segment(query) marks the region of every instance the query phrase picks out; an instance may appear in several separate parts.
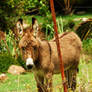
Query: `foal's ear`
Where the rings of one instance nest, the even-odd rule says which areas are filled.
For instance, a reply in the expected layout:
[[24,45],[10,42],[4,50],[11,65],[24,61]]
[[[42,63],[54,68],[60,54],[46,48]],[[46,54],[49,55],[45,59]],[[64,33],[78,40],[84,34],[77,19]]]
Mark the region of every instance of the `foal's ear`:
[[38,21],[37,22],[36,18],[33,17],[32,19],[32,23],[33,35],[36,36],[37,36],[39,28]]
[[20,18],[20,20],[19,18],[16,24],[16,27],[19,35],[22,35],[23,33],[23,19]]

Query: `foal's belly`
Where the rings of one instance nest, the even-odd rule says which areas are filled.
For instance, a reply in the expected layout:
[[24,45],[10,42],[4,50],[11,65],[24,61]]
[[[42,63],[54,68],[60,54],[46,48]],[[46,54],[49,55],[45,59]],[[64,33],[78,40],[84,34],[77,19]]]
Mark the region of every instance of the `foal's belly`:
[[56,70],[54,70],[54,74],[59,74],[60,73],[60,69]]
[[60,63],[58,62],[56,63],[55,61],[54,66],[54,72],[53,70],[54,74],[59,74],[60,72]]

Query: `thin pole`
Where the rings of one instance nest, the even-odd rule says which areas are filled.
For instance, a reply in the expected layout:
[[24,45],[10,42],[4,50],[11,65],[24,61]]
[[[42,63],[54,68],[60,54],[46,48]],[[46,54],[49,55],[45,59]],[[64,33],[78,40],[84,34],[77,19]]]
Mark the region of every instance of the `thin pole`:
[[63,83],[64,92],[67,92],[67,86],[65,81],[64,68],[62,60],[61,50],[60,49],[60,45],[58,37],[58,33],[57,29],[56,18],[54,7],[54,3],[53,0],[50,0],[50,3],[52,15],[54,26],[55,35],[57,47],[59,59],[60,61],[60,69]]

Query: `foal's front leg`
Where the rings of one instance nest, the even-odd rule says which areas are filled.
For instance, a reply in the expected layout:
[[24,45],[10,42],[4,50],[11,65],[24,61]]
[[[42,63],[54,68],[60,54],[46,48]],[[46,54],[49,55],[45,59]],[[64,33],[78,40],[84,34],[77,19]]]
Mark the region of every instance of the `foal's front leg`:
[[37,86],[38,92],[46,92],[46,88],[44,86],[44,77],[42,76],[37,76],[39,75],[35,76],[36,82],[37,82]]
[[52,92],[52,73],[47,73],[46,78],[46,92]]

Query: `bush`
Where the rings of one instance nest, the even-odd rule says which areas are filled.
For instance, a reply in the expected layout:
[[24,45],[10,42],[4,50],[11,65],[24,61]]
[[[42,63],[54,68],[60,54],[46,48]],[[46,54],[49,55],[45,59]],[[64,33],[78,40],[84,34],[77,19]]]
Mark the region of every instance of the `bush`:
[[[46,35],[46,40],[51,40],[54,36],[55,35],[53,21],[52,20],[52,16],[48,16],[46,20],[48,20],[44,22],[42,26],[42,29],[43,31]],[[62,33],[63,31],[63,22],[61,16],[59,19],[58,17],[56,21],[57,23],[58,33]]]
[[13,58],[10,54],[6,53],[0,53],[0,72],[7,72],[8,68],[10,67],[8,66],[15,64],[13,65],[18,65],[18,61]]
[[17,59],[18,65],[22,66],[24,69],[27,69],[26,65],[21,56],[19,55]]
[[0,0],[0,23],[1,21],[0,25],[0,29],[7,32],[8,30],[9,32],[9,29],[14,27],[17,20],[21,15],[22,17],[23,12],[26,11],[26,7],[28,2],[28,0]]
[[92,55],[92,39],[85,39],[87,40],[83,40],[83,51],[85,54]]
[[69,20],[67,24],[65,24],[63,28],[64,28],[64,31],[69,30],[67,31],[72,31],[75,25],[74,21],[70,20]]
[[7,71],[9,67],[9,66],[13,65],[17,65],[21,66],[26,69],[27,69],[26,66],[25,62],[22,60],[21,56],[20,56],[16,59],[9,54],[10,53],[2,52],[4,53],[0,53],[0,73],[3,72],[7,72]]
[[76,32],[81,39],[82,40],[86,40],[86,39],[91,37],[92,35],[92,20],[90,19],[86,21],[81,23],[77,29],[76,28]]

